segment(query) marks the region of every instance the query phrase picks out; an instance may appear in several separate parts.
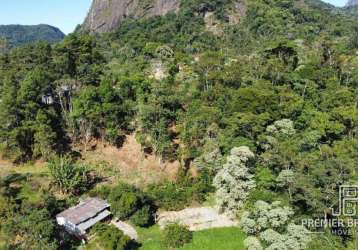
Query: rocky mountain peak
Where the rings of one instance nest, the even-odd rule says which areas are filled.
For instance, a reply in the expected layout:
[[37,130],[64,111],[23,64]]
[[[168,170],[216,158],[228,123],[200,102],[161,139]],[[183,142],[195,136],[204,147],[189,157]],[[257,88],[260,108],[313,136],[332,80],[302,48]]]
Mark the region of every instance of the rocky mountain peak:
[[358,6],[358,0],[349,0],[346,5],[346,7],[351,7]]
[[180,4],[180,0],[93,0],[92,5],[85,21],[82,27],[83,30],[88,31],[92,33],[96,33],[109,32],[115,28],[128,17],[139,18],[144,17],[159,16],[164,15],[168,13],[173,11],[175,12],[179,10]]

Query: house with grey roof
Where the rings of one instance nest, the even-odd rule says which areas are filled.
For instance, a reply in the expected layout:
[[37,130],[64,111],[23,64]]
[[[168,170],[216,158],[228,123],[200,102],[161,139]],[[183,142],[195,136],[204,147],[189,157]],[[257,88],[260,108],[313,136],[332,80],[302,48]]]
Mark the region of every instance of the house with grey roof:
[[104,200],[97,198],[87,198],[79,203],[79,204],[64,211],[56,215],[56,219],[57,223],[61,226],[69,233],[81,238],[84,238],[87,231],[93,226],[97,223],[106,219],[112,214],[109,210],[110,205]]

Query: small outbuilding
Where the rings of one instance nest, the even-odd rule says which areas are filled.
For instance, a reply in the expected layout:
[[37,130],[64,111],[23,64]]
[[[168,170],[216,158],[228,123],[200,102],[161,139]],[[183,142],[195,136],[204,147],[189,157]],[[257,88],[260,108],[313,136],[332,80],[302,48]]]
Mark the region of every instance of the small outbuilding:
[[110,205],[104,200],[97,198],[87,198],[79,203],[79,204],[64,211],[57,215],[56,214],[56,219],[57,223],[61,226],[69,233],[81,238],[84,238],[88,230],[97,223],[107,219],[111,216],[111,212],[109,210]]

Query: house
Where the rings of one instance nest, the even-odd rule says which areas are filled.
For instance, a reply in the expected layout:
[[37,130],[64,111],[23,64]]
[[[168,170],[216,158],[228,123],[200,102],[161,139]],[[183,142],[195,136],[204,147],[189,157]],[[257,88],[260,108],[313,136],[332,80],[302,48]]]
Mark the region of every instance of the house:
[[54,103],[54,99],[52,95],[48,94],[47,95],[43,95],[41,99],[42,103],[48,105],[52,105]]
[[85,238],[86,233],[88,229],[89,229],[97,223],[106,219],[112,214],[109,210],[110,205],[105,201],[101,199],[97,198],[87,198],[79,203],[79,204],[64,211],[57,215],[56,216],[56,220],[58,224],[64,228],[67,232],[76,236],[80,238]]

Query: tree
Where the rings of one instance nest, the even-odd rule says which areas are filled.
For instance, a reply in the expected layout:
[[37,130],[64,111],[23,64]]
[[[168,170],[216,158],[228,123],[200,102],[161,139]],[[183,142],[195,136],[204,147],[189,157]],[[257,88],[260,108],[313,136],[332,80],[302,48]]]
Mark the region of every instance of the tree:
[[175,224],[168,224],[164,229],[164,234],[163,232],[165,246],[169,248],[169,249],[173,249],[181,247],[185,245],[186,244],[191,242],[193,237],[193,233],[188,229],[186,227],[179,224],[173,223]]
[[9,43],[7,39],[5,38],[0,38],[0,53],[2,53],[7,52],[7,51],[9,48]]
[[297,250],[302,250],[306,248],[311,239],[309,235],[309,231],[303,226],[294,224],[292,221],[292,217],[294,214],[293,210],[289,207],[282,207],[280,202],[273,202],[272,204],[262,201],[257,201],[254,206],[251,212],[246,211],[242,216],[240,223],[242,228],[249,236],[245,241],[247,249],[251,249],[249,243],[257,247],[252,249],[262,249],[262,245],[267,249],[273,250],[275,249],[290,250],[288,249]]
[[[28,250],[45,249],[52,250],[58,249],[58,243],[55,238],[56,230],[55,224],[50,216],[49,212],[45,209],[39,209],[33,210],[29,209],[22,212],[23,214],[18,213],[12,216],[12,218],[5,221],[4,228],[6,233],[15,236],[10,243],[11,245],[20,249],[30,249]],[[22,239],[19,241],[15,241],[15,238]]]
[[250,162],[254,157],[254,155],[248,147],[242,146],[244,147],[234,148],[232,149],[230,154],[227,158],[227,163],[223,167],[217,174],[214,179],[213,183],[216,188],[216,200],[222,212],[225,212],[233,216],[234,216],[243,205],[245,201],[249,195],[250,190],[255,187],[255,183],[254,176],[250,172],[249,166]]
[[251,236],[247,237],[244,241],[244,245],[246,250],[263,250],[263,248],[261,244],[259,239],[255,237]]
[[91,181],[88,167],[87,166],[75,163],[70,156],[56,156],[47,164],[54,183],[59,189],[62,193],[69,194],[75,194],[80,192],[86,189],[91,183]]
[[199,171],[200,172],[208,172],[210,176],[215,176],[217,173],[222,167],[224,159],[219,149],[216,149],[211,152],[203,154],[194,160],[193,164]]
[[293,171],[291,170],[282,170],[278,176],[276,180],[278,186],[282,188],[287,189],[291,200],[292,197],[292,187],[294,183],[295,175]]
[[266,130],[269,134],[276,136],[291,136],[295,134],[296,132],[292,121],[288,119],[281,119],[283,120],[275,121],[274,124],[267,127]]

